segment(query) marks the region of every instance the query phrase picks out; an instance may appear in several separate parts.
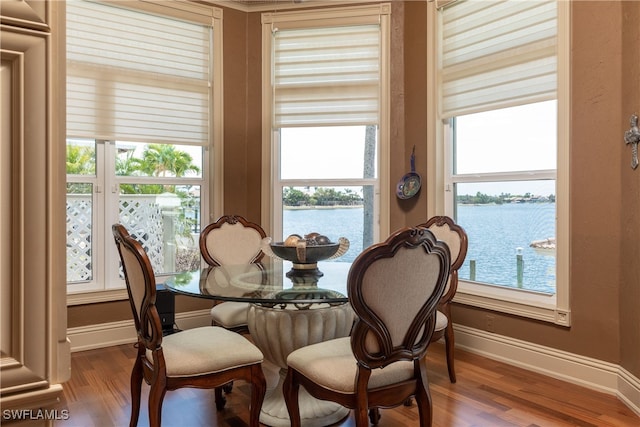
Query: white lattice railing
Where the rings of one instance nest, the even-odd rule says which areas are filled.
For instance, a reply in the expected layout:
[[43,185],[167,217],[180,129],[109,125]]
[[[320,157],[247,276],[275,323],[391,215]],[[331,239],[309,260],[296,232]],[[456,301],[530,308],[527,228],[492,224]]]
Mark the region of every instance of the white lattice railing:
[[163,272],[164,261],[163,240],[164,233],[161,209],[155,201],[155,197],[142,196],[121,196],[119,199],[119,219],[129,232],[131,236],[140,242],[147,253],[151,262],[153,268],[156,273]]
[[73,282],[84,281],[88,281],[92,279],[92,260],[91,256],[92,250],[92,202],[90,196],[82,195],[68,194],[66,207],[67,217],[66,229],[67,231],[67,281]]
[[[148,255],[155,273],[160,274],[165,272],[188,271],[198,267],[200,263],[200,254],[196,244],[197,234],[187,238],[175,235],[177,214],[174,210],[162,211],[156,200],[156,195],[121,195],[119,201],[119,220],[134,238],[141,242]],[[89,281],[93,279],[93,264],[92,255],[94,239],[92,237],[92,201],[90,195],[76,194],[67,194],[67,282]],[[178,241],[184,244],[177,245]]]

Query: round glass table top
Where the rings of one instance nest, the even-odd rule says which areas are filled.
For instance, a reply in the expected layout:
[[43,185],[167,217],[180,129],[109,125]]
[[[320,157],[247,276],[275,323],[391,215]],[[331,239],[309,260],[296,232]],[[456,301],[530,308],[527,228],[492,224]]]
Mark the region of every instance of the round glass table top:
[[248,302],[271,306],[281,304],[313,304],[318,303],[339,304],[347,302],[347,277],[352,263],[334,261],[318,262],[317,268],[309,270],[296,269],[289,261],[267,259],[261,263],[209,267],[190,272],[178,273],[165,281],[164,286],[171,291],[181,294],[203,298],[229,301]]

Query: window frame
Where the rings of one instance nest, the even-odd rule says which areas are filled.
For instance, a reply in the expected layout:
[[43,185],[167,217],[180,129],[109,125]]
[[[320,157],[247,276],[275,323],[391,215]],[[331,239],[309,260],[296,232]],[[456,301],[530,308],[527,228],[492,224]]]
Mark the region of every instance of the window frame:
[[[202,178],[178,178],[175,183],[183,184],[196,183],[200,185],[201,225],[206,224],[209,219],[219,216],[223,211],[223,124],[222,92],[223,84],[222,72],[223,42],[223,12],[221,8],[210,6],[179,2],[171,0],[157,4],[140,1],[128,4],[131,9],[198,23],[208,22],[211,26],[212,52],[210,68],[211,76],[209,115],[210,130],[208,143],[203,148]],[[97,241],[102,243],[93,248],[93,260],[96,264],[96,274],[102,282],[99,287],[70,290],[67,284],[67,306],[128,299],[124,280],[117,277],[117,273],[111,272],[109,266],[118,265],[118,257],[111,238],[110,224],[118,220],[118,209],[106,209],[111,205],[117,206],[118,193],[112,194],[110,186],[116,186],[123,181],[130,182],[132,177],[116,176],[114,159],[106,158],[97,169],[97,176],[87,177],[65,175],[67,182],[86,182],[93,181],[102,186],[101,192],[107,195],[97,198],[95,187],[93,194],[94,211],[91,218],[98,224],[94,228]],[[113,148],[115,141],[100,141],[96,137],[96,154],[109,154],[109,145]],[[61,43],[60,50],[61,58],[65,58],[66,43]],[[113,174],[104,172],[105,166],[113,166]],[[60,12],[63,16],[67,13],[63,4]],[[104,204],[101,210],[96,209],[100,204]]]
[[[377,211],[374,233],[374,242],[389,234],[390,212],[390,173],[389,169],[390,147],[389,76],[389,45],[391,5],[387,3],[373,5],[271,13],[262,13],[262,20],[262,154],[261,222],[267,233],[276,239],[282,237],[282,192],[285,187],[309,186],[309,182],[313,182],[312,186],[351,186],[374,185],[374,207]],[[314,26],[348,25],[361,23],[358,19],[368,15],[377,16],[381,27],[381,52],[377,166],[378,175],[377,179],[352,179],[336,180],[326,179],[302,180],[280,179],[279,129],[273,129],[272,53],[273,49],[271,31],[272,25],[281,22],[295,22],[297,27]]]
[[[510,288],[460,280],[454,302],[475,307],[496,311],[552,323],[566,327],[571,326],[569,251],[569,161],[570,77],[570,32],[571,24],[568,2],[558,1],[557,82],[558,123],[556,184],[556,293],[551,295]],[[447,192],[452,184],[448,178],[452,167],[451,145],[445,146],[452,138],[449,121],[440,119],[438,105],[441,91],[437,66],[437,2],[430,2],[427,13],[427,26],[433,30],[428,32],[427,42],[428,60],[427,83],[428,123],[434,123],[428,128],[427,144],[429,168],[427,178],[428,216],[453,214],[453,197],[447,197]],[[549,171],[540,171],[540,176],[551,177]]]

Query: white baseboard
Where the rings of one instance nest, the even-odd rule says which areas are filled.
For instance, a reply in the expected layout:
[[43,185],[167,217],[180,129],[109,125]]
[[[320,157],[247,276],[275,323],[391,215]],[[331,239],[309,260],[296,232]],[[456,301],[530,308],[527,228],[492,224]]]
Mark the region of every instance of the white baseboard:
[[618,365],[548,347],[535,344],[460,325],[454,324],[456,347],[489,358],[599,391],[617,396],[623,402],[633,411],[640,416],[640,380]]
[[[640,380],[618,365],[527,342],[464,326],[454,324],[456,343],[456,347],[496,360],[616,396],[632,410],[640,416]],[[93,325],[68,329],[68,337],[71,343],[72,352],[136,342],[136,334],[132,320]],[[200,310],[191,312],[176,314],[176,324],[181,330],[210,325],[210,310]]]
[[[133,320],[122,321],[98,324],[72,328],[67,329],[67,336],[71,343],[71,352],[81,351],[111,346],[136,342],[137,338]],[[179,329],[189,329],[201,326],[206,326],[211,324],[210,310],[209,309],[176,314],[176,324]]]
[[623,368],[621,368],[618,380],[618,389],[616,395],[622,401],[637,414],[640,416],[640,380]]

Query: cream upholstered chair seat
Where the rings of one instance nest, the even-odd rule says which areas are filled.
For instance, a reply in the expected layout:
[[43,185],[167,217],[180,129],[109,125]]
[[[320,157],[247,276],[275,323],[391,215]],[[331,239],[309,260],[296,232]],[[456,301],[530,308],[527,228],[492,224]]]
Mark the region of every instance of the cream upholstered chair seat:
[[[358,370],[357,361],[351,348],[350,337],[343,337],[304,347],[294,353],[287,359],[287,363],[290,367],[305,372],[306,377],[315,383],[332,390],[345,393],[355,393],[355,378]],[[372,370],[368,385],[372,389],[394,384],[414,378],[413,363],[409,361],[399,361],[388,365],[383,369]]]
[[[166,368],[167,377],[202,375],[203,374],[215,373],[260,362],[264,359],[261,351],[244,337],[220,327],[203,327],[183,331],[164,337],[162,344]],[[146,350],[146,356],[149,362],[153,362],[152,350]]]
[[247,314],[250,304],[241,302],[228,301],[223,303],[217,304],[209,311],[214,325],[219,325],[225,328],[234,330],[239,329],[243,329],[247,324]]
[[436,313],[436,322],[434,331],[434,335],[438,332],[445,330],[447,327],[449,322],[447,316],[439,310]]
[[450,255],[446,243],[437,240],[429,230],[421,227],[401,229],[391,235],[386,241],[369,247],[354,260],[347,279],[348,300],[357,317],[349,337],[330,340],[293,350],[287,357],[287,371],[283,391],[292,427],[302,427],[299,398],[300,385],[315,398],[332,401],[353,410],[356,427],[369,427],[369,413],[374,424],[378,421],[378,409],[402,405],[409,397],[416,397],[420,427],[430,426],[432,421],[431,402],[426,365],[426,352],[435,328],[437,306],[444,291],[450,268]]

